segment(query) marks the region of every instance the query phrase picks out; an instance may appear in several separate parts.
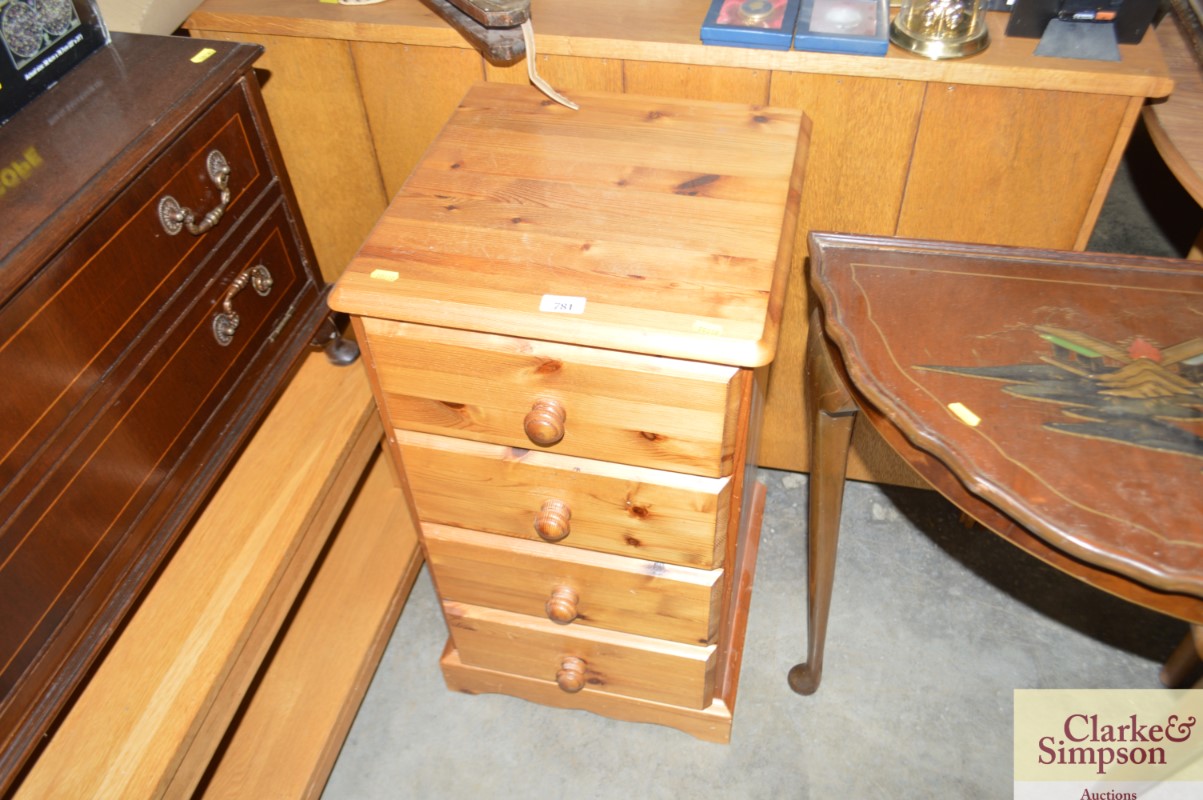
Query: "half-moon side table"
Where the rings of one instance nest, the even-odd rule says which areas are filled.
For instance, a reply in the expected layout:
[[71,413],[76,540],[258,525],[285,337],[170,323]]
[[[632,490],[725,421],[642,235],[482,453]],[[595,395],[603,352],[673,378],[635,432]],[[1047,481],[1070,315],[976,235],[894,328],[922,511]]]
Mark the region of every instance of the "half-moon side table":
[[[1173,3],[1170,11],[1155,30],[1169,71],[1174,81],[1172,96],[1144,106],[1141,113],[1151,139],[1159,155],[1182,187],[1199,205],[1203,207],[1203,127],[1198,123],[1203,111],[1203,64],[1190,42],[1187,3]],[[1188,257],[1194,260],[1203,260],[1203,232],[1200,232]]]
[[[849,435],[858,416],[868,422],[934,488],[986,527],[1031,554],[1099,589],[1191,623],[1197,642],[1203,629],[1203,267],[1184,261],[822,234],[811,234],[811,283],[818,303],[812,314],[805,374],[813,455],[809,515],[809,615],[807,661],[790,670],[790,685],[797,693],[812,694],[819,686],[833,579]],[[1163,682],[1179,684],[1193,664],[1194,648],[1189,638],[1163,669]]]

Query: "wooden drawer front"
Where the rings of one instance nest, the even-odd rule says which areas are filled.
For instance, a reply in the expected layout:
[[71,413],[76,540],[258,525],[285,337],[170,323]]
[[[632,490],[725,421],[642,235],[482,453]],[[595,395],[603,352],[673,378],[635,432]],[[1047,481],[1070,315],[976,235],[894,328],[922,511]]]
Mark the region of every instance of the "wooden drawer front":
[[559,545],[705,569],[721,566],[725,553],[732,479],[696,476],[407,431],[395,431],[420,517],[423,521],[537,540],[542,538],[535,524],[542,508],[551,503],[562,503],[568,512],[567,535],[554,541]]
[[[113,375],[123,400],[87,410],[87,426],[81,423],[63,457],[18,480],[0,518],[0,606],[7,614],[0,628],[0,683],[22,672],[37,654],[29,651],[60,634],[54,648],[70,637],[74,620],[88,618],[76,603],[101,603],[96,587],[115,587],[122,571],[137,562],[147,541],[153,538],[161,517],[208,464],[207,456],[224,429],[220,421],[238,413],[260,367],[275,356],[276,337],[298,303],[317,304],[317,289],[304,268],[280,202],[242,248],[230,247],[214,259],[213,271],[195,285],[195,295],[177,310],[177,320],[139,353],[138,369]],[[268,295],[261,296],[249,285],[231,299],[241,321],[231,342],[224,347],[216,341],[212,324],[235,278],[254,265],[268,266],[274,282]]]
[[[5,306],[0,322],[0,374],[21,391],[7,393],[5,422],[0,428],[0,484],[11,481],[19,467],[30,462],[44,442],[92,393],[112,390],[107,373],[134,348],[139,337],[167,312],[172,299],[196,279],[199,266],[251,208],[273,180],[243,92],[236,86],[199,120]],[[201,213],[219,204],[219,192],[205,172],[209,152],[220,150],[229,161],[231,198],[225,214],[210,232],[195,236],[185,231],[169,237],[159,220],[158,202],[167,194]]]
[[444,602],[444,610],[459,657],[465,664],[557,683],[560,677],[571,689],[575,675],[580,675],[585,693],[592,687],[603,691],[696,709],[708,708],[713,698],[717,646],[696,646],[603,630],[560,626],[547,620],[462,603]]
[[563,439],[543,449],[566,454],[709,476],[731,474],[740,398],[738,368],[631,354],[366,318],[363,323],[388,415],[395,427],[520,447],[536,447],[524,432],[524,422],[538,401],[559,402],[565,412]]
[[533,616],[543,616],[558,624],[601,628],[695,644],[710,644],[716,639],[723,582],[723,570],[706,571],[623,557],[602,554],[426,523],[422,528],[428,557],[442,599],[500,609]]

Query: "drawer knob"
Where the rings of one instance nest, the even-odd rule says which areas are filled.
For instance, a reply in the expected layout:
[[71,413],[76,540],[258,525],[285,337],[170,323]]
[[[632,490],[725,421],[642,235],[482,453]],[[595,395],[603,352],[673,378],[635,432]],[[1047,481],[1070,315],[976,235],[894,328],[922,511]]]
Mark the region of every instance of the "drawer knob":
[[566,413],[560,402],[554,399],[542,399],[535,402],[531,409],[524,418],[524,430],[528,438],[534,443],[541,446],[547,446],[554,445],[562,439],[565,433],[565,425]]
[[579,595],[569,586],[557,586],[552,592],[545,605],[546,614],[551,621],[560,624],[569,624],[578,617],[577,606]]
[[269,270],[261,263],[243,271],[232,281],[226,292],[222,302],[222,311],[215,314],[212,323],[213,334],[218,344],[224,347],[231,343],[240,323],[240,317],[233,307],[233,298],[249,284],[259,296],[267,296],[272,289],[273,279]]
[[563,692],[574,693],[581,691],[586,683],[586,664],[582,659],[569,656],[563,658],[559,669],[556,675],[556,681]]
[[198,224],[195,212],[183,206],[172,196],[165,196],[160,200],[158,211],[161,224],[168,234],[174,236],[185,228],[193,235],[201,235],[214,227],[223,215],[231,199],[229,184],[230,168],[226,159],[220,151],[214,150],[208,154],[206,166],[209,177],[220,193],[218,204],[203,216]]
[[569,535],[570,531],[571,510],[567,503],[554,499],[545,500],[536,516],[534,524],[535,531],[544,540],[550,542],[560,541]]

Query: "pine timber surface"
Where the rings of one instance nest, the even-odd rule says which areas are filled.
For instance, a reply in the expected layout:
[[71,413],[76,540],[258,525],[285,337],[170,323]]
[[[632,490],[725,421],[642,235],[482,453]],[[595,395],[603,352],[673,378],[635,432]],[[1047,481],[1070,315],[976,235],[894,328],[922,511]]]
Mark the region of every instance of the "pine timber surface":
[[718,665],[714,700],[705,708],[700,710],[607,692],[602,686],[586,686],[579,694],[564,693],[552,679],[531,678],[465,664],[449,638],[441,660],[445,680],[449,689],[472,694],[497,692],[560,708],[586,709],[594,713],[625,721],[654,723],[673,727],[705,741],[724,743],[730,742],[738,687],[738,675],[742,657],[747,615],[750,603],[766,494],[764,484],[755,482],[746,495],[748,500],[740,535],[742,559],[735,573],[731,607],[732,624],[726,626],[720,647],[726,660]]
[[[332,307],[352,315],[395,460],[406,473],[413,459],[415,507],[458,662],[475,669],[550,682],[605,714],[695,729],[689,719],[720,701],[722,718],[733,708],[760,516],[752,465],[760,430],[761,382],[774,355],[781,307],[791,266],[809,127],[803,112],[759,105],[574,91],[582,110],[564,109],[529,86],[477,82],[398,194],[332,293]],[[608,553],[613,544],[578,537],[595,515],[610,520],[634,549]],[[644,547],[680,558],[708,557],[708,570],[650,559]],[[447,661],[448,684],[461,683],[457,666]],[[664,714],[647,709],[645,701],[678,707]],[[682,549],[678,516],[685,521],[690,548]],[[526,516],[525,535],[510,529],[514,517]],[[641,528],[642,519],[660,516],[668,523]],[[489,484],[488,497],[474,497],[473,485]],[[608,694],[626,698],[612,709]]]
[[531,509],[553,495],[572,508],[571,530],[563,542],[577,548],[703,569],[722,566],[726,555],[727,527],[731,513],[732,477],[709,478],[574,457],[401,430],[394,431],[422,521],[534,540],[538,537],[531,523]]
[[463,663],[500,670],[514,675],[554,680],[566,653],[585,661],[586,692],[595,687],[633,697],[700,710],[708,706],[714,698],[717,646],[689,645],[671,641],[608,631],[560,626],[548,620],[483,607],[444,601],[444,613]]
[[[364,320],[367,346],[373,354],[383,402],[397,427],[519,447],[530,447],[521,423],[535,397],[553,397],[564,406],[568,418],[563,438],[545,451],[718,477],[731,471],[739,401],[738,368],[569,345],[371,319]],[[367,296],[365,305],[345,305],[344,310],[387,307],[392,299]],[[448,280],[447,287],[465,290],[466,279]],[[547,314],[552,329],[560,315]],[[469,323],[474,315],[466,310],[462,320]],[[538,307],[538,297],[530,299],[532,312]]]
[[[793,233],[807,143],[805,118],[795,110],[655,98],[631,102],[630,96],[574,92],[579,112],[551,103],[532,86],[474,85],[341,278],[330,303],[337,310],[411,322],[742,366],[761,366],[773,357],[792,256]],[[580,298],[581,309],[560,314],[542,308],[549,296]]]
[[298,607],[238,723],[213,770],[203,783],[203,798],[311,798],[320,796],[422,563],[416,529],[409,516],[387,459],[378,454]]
[[431,569],[437,572],[440,595],[454,602],[488,606],[535,617],[546,617],[545,604],[558,587],[570,588],[580,600],[573,604],[577,617],[564,625],[597,627],[694,644],[710,644],[717,635],[723,571],[695,569],[618,556],[605,556],[569,547],[436,525],[423,525],[423,536]]
[[553,707],[571,709],[586,709],[593,713],[625,721],[654,723],[671,726],[706,741],[725,743],[730,740],[731,712],[721,699],[715,699],[707,708],[700,710],[595,690],[586,689],[576,694],[565,693],[551,680],[542,680],[464,664],[449,640],[440,663],[449,689],[469,694],[502,693]]

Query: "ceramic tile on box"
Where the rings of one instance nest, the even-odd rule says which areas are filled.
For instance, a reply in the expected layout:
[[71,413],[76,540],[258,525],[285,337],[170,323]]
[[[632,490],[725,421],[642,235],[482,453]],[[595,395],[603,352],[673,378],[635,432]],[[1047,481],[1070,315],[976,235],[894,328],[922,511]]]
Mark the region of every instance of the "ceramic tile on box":
[[793,44],[799,50],[883,56],[887,52],[889,29],[888,0],[803,0]]
[[800,0],[713,0],[701,30],[701,40],[707,44],[781,50],[789,50],[798,13]]

